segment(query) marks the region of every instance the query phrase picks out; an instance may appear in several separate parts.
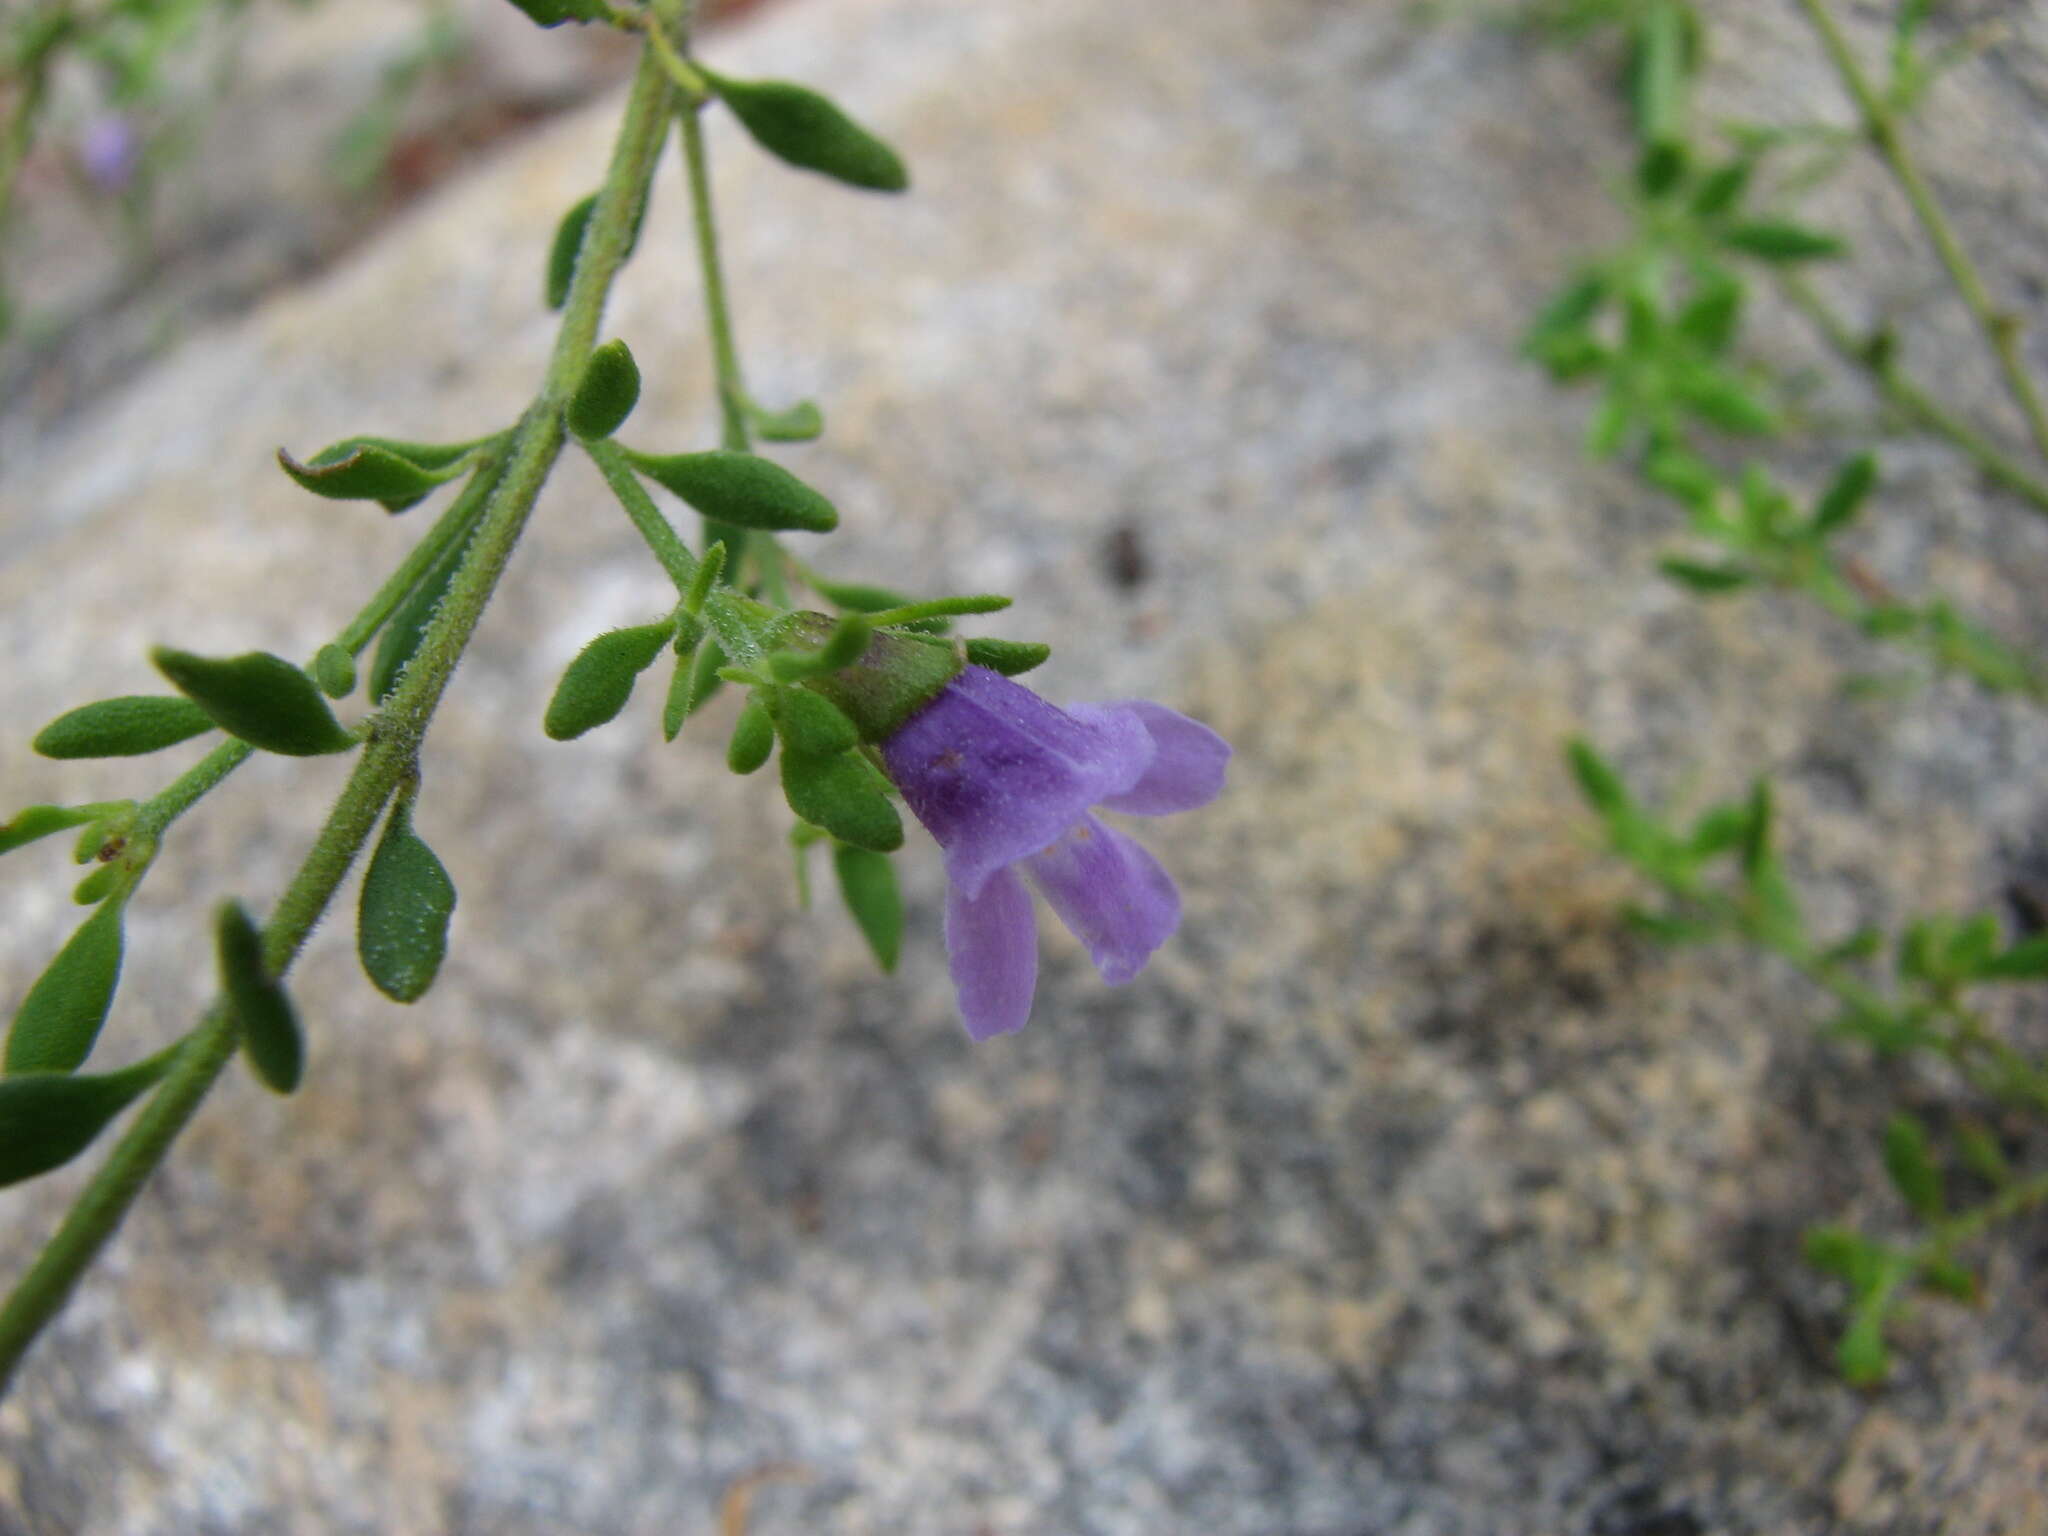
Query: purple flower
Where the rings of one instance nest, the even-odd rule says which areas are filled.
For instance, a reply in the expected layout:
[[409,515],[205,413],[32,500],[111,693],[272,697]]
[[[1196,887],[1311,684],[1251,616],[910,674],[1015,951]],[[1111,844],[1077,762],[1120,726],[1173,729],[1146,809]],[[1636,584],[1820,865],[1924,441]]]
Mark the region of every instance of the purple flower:
[[104,190],[118,192],[126,189],[134,174],[140,155],[140,140],[133,121],[123,114],[110,112],[97,116],[86,125],[78,143],[79,161],[88,178]]
[[1164,815],[1205,805],[1222,790],[1230,748],[1214,731],[1161,705],[1135,701],[1059,709],[991,669],[970,665],[882,744],[885,766],[910,808],[942,846],[949,882],[945,941],[966,1027],[977,1041],[1019,1028],[1028,1018],[1036,979],[1037,952],[1033,906],[1019,868],[1088,950],[1105,982],[1130,981],[1178,925],[1181,900],[1171,877],[1140,844],[1092,815],[1092,807],[1140,815]]

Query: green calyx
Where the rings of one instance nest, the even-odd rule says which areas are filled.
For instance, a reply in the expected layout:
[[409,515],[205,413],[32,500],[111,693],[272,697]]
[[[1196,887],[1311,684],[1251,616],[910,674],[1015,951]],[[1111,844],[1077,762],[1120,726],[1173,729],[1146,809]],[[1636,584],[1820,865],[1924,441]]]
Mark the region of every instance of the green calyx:
[[[967,663],[958,648],[913,635],[877,629],[859,654],[844,666],[804,679],[800,685],[825,698],[854,723],[862,743],[877,743],[887,740],[913,715],[938,696]],[[791,615],[774,641],[797,652],[823,650],[839,623],[830,616],[809,610]]]

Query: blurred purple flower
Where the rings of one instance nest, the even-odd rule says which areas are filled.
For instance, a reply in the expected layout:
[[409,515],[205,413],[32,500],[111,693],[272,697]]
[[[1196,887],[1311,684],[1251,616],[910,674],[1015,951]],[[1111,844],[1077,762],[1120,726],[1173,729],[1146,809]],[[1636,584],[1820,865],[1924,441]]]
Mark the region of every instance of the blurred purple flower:
[[1180,922],[1180,898],[1172,878],[1141,845],[1093,816],[1092,807],[1140,815],[1164,815],[1205,805],[1222,791],[1230,748],[1214,731],[1161,705],[1135,701],[1059,709],[992,670],[971,665],[882,745],[885,766],[912,811],[942,846],[949,880],[946,934],[951,969],[967,1030],[977,1041],[1021,1027],[1029,1015],[1037,972],[1036,922],[1019,866],[1089,952],[1104,981],[1119,985],[1132,979]]
[[140,139],[132,120],[121,113],[105,113],[94,118],[84,128],[77,145],[78,159],[87,177],[102,189],[112,192],[124,191],[132,179],[140,154]]

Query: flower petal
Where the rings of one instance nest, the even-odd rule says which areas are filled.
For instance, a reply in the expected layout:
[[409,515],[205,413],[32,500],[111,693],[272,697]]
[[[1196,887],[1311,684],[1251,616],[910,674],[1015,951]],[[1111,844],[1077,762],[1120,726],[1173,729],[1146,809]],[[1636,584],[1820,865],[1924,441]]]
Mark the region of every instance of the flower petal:
[[1099,801],[1136,785],[1153,755],[1152,741],[1141,718],[1128,711],[1082,722],[990,669],[970,666],[882,745],[883,761],[909,807],[944,849],[949,879],[972,899],[994,872],[1052,843]]
[[1197,808],[1215,799],[1222,791],[1231,748],[1215,731],[1193,719],[1151,701],[1137,700],[1107,704],[1070,706],[1069,713],[1078,720],[1101,725],[1114,713],[1137,717],[1155,746],[1151,762],[1131,788],[1103,797],[1099,803],[1109,810],[1136,815],[1165,815]]
[[1179,924],[1181,900],[1176,886],[1162,866],[1139,843],[1088,815],[1055,844],[1024,861],[1031,878],[1066,925],[1087,948],[1104,981],[1114,985],[1130,981]]
[[1016,874],[1006,869],[996,871],[986,882],[978,897],[968,897],[958,885],[949,886],[945,926],[949,963],[965,1025],[971,1037],[978,1041],[1021,1028],[1030,1013],[1037,972],[1037,938],[1030,894]]

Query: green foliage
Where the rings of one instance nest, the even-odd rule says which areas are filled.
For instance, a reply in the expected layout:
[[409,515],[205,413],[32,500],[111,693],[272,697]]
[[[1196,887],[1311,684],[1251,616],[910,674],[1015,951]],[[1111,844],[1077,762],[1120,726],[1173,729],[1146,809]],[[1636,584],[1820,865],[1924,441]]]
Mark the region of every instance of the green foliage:
[[760,146],[791,165],[812,170],[858,188],[894,192],[907,189],[909,176],[899,156],[886,144],[854,122],[829,99],[805,87],[783,81],[739,81],[699,67],[712,88]]
[[887,781],[858,749],[815,755],[790,750],[786,739],[781,759],[783,788],[789,805],[798,817],[857,847],[880,853],[891,853],[903,844],[902,822],[889,798]]
[[572,739],[615,718],[629,699],[638,676],[667,648],[674,630],[674,623],[666,622],[610,631],[589,642],[565,670],[548,705],[543,722],[546,734],[557,741]]
[[817,532],[828,532],[837,526],[837,512],[825,497],[773,462],[748,453],[719,450],[662,456],[627,451],[634,468],[663,486],[706,517],[741,528]]
[[606,0],[508,0],[538,26],[552,28],[572,21],[580,24],[609,20],[611,12]]
[[243,1054],[256,1078],[274,1092],[290,1095],[302,1078],[304,1054],[302,1035],[295,1012],[283,988],[264,965],[262,936],[241,903],[229,900],[217,908],[215,928],[216,950],[225,998],[236,1019]]
[[356,739],[338,723],[320,690],[303,670],[268,652],[253,652],[232,658],[210,658],[159,646],[151,654],[159,670],[223,730],[263,750],[291,756],[310,756],[350,750]]
[[768,706],[777,732],[789,752],[803,756],[833,756],[851,751],[860,741],[853,721],[824,696],[802,688],[773,689]]
[[445,445],[406,443],[382,438],[356,437],[331,445],[303,464],[280,447],[276,456],[281,467],[302,488],[329,499],[376,500],[394,513],[404,511],[444,483],[461,475],[480,443]]
[[73,1072],[88,1059],[111,1007],[123,960],[125,903],[109,900],[88,916],[34,984],[15,1015],[5,1044],[5,1073]]
[[673,741],[687,720],[721,685],[719,674],[726,665],[725,655],[715,639],[702,635],[688,655],[679,656],[665,702],[662,728],[665,741]]
[[544,302],[549,310],[561,310],[568,298],[583,240],[596,209],[598,194],[592,193],[571,207],[559,223],[551,244],[544,277]]
[[[1913,918],[1889,945],[1878,931],[1863,928],[1830,943],[1814,939],[1806,929],[1799,899],[1774,845],[1775,805],[1767,783],[1759,782],[1745,800],[1714,805],[1688,827],[1640,804],[1611,765],[1583,740],[1566,751],[1581,793],[1605,827],[1608,844],[1663,893],[1663,910],[1629,909],[1630,926],[1661,943],[1742,942],[1777,955],[1836,1001],[1830,1032],[1888,1055],[1919,1053],[1942,1059],[1974,1086],[2007,1105],[2048,1112],[2048,1067],[1996,1038],[1966,995],[1972,987],[2039,980],[2048,974],[2048,938],[2003,940],[1994,914]],[[1904,1112],[1893,1114],[1882,1136],[1881,1159],[1891,1184],[1927,1236],[1912,1248],[1898,1248],[1844,1227],[1817,1227],[1807,1234],[1808,1261],[1849,1285],[1850,1305],[1837,1360],[1846,1380],[1865,1386],[1881,1381],[1890,1368],[1886,1331],[1914,1289],[1972,1302],[1980,1291],[1975,1274],[1953,1256],[1955,1246],[2048,1199],[2048,1174],[2017,1180],[1995,1136],[1979,1125],[1964,1121],[1954,1131],[1954,1161],[1993,1192],[1972,1208],[1952,1210],[1941,1148],[1924,1121]],[[1890,955],[1890,981],[1870,976]]]
[[[444,960],[456,894],[445,868],[412,826],[425,734],[568,437],[581,444],[678,591],[677,609],[665,620],[598,637],[569,665],[543,716],[549,735],[570,738],[616,716],[655,657],[675,651],[661,726],[670,739],[727,677],[751,687],[731,752],[732,767],[757,769],[779,739],[783,790],[797,817],[793,846],[831,841],[842,897],[885,970],[899,953],[904,913],[885,852],[901,845],[904,830],[874,747],[957,674],[965,655],[1012,672],[1042,660],[1044,647],[936,639],[951,615],[994,611],[1003,599],[915,600],[812,577],[780,548],[777,533],[830,531],[838,514],[818,489],[751,452],[753,440],[805,441],[822,432],[824,415],[811,400],[772,411],[746,393],[732,333],[699,124],[708,82],[759,142],[788,161],[863,187],[901,189],[907,179],[897,156],[823,97],[798,86],[711,76],[692,65],[684,8],[635,8],[588,0],[513,0],[539,26],[599,20],[643,35],[643,51],[603,186],[564,215],[548,253],[543,298],[564,314],[546,372],[510,427],[466,443],[351,436],[303,460],[278,452],[285,474],[316,496],[408,509],[458,477],[468,482],[394,571],[304,668],[264,651],[222,659],[164,647],[152,656],[179,696],[99,700],[50,723],[36,743],[50,757],[123,756],[154,751],[218,727],[230,735],[148,799],[27,807],[0,827],[0,853],[69,829],[86,872],[74,895],[94,908],[18,1004],[0,1073],[0,1183],[31,1177],[77,1156],[123,1109],[162,1080],[163,1096],[113,1150],[40,1262],[0,1308],[0,1388],[226,1065],[238,1053],[267,1087],[289,1094],[304,1076],[305,1041],[281,976],[368,844],[356,935],[364,972],[387,997],[411,1003],[428,989]],[[362,753],[264,931],[233,901],[216,910],[213,935],[222,997],[185,1036],[157,1056],[106,1076],[83,1076],[121,977],[126,905],[172,824],[259,749],[299,757],[357,749]],[[679,114],[723,434],[716,451],[631,455],[611,439],[638,402],[639,369],[624,340],[597,342],[607,294],[638,239],[664,143]],[[41,94],[49,62],[85,24],[135,21],[139,33],[244,0],[109,0],[89,15],[61,2],[0,26],[0,55],[30,65],[29,96]],[[668,521],[640,476],[678,495],[705,518],[701,560]],[[394,121],[388,89],[355,142],[359,164],[380,157]],[[845,611],[838,619],[790,604],[787,587],[800,577]],[[329,706],[362,683],[372,712],[353,730]],[[450,35],[445,27],[394,74],[410,80]],[[19,150],[34,100],[20,106],[2,162]],[[0,163],[0,206],[14,179]]]
[[450,921],[456,902],[456,889],[438,857],[412,827],[413,797],[407,792],[395,802],[364,879],[358,910],[358,954],[365,972],[381,993],[399,1003],[413,1003],[428,991],[444,958]]
[[767,441],[782,442],[799,442],[815,440],[823,434],[825,424],[822,412],[814,402],[805,400],[779,411],[766,409],[749,400],[743,402],[743,410],[757,436]]
[[0,826],[0,855],[60,831],[79,826],[86,827],[86,837],[95,845],[99,840],[99,828],[110,818],[133,812],[133,801],[93,803],[74,807],[39,805],[28,807]]
[[776,734],[773,720],[760,692],[752,692],[738,715],[727,751],[728,768],[737,775],[751,774],[765,764],[772,752]]
[[599,439],[611,436],[631,413],[639,397],[641,385],[640,371],[624,341],[615,339],[594,349],[567,409],[567,425],[578,438]]
[[146,754],[177,744],[215,728],[213,720],[191,699],[172,696],[123,696],[94,702],[68,712],[44,727],[34,740],[34,749],[43,756],[58,759],[92,758]]
[[834,869],[844,904],[863,934],[882,971],[893,973],[899,956],[905,915],[892,861],[885,855],[839,842],[833,852]]
[[1050,657],[1051,646],[1033,642],[1021,642],[987,638],[973,638],[963,643],[968,664],[987,667],[1005,676],[1017,676],[1035,669]]
[[357,678],[357,671],[354,657],[346,648],[332,643],[321,647],[315,656],[312,671],[317,686],[331,699],[341,699],[353,692]]
[[102,1075],[76,1075],[68,1072],[34,1071],[0,1078],[0,1186],[18,1183],[60,1167],[86,1149],[114,1117],[161,1079],[175,1059],[169,1051],[120,1071]]

